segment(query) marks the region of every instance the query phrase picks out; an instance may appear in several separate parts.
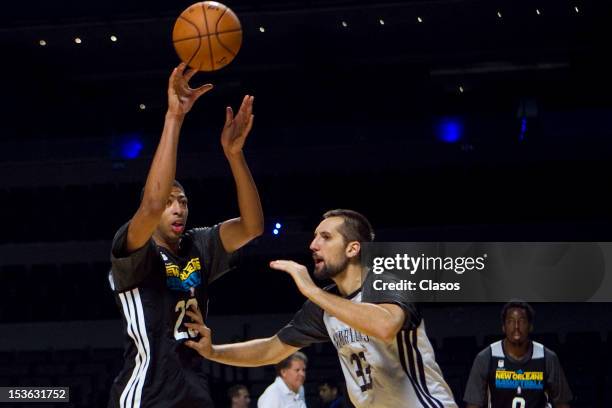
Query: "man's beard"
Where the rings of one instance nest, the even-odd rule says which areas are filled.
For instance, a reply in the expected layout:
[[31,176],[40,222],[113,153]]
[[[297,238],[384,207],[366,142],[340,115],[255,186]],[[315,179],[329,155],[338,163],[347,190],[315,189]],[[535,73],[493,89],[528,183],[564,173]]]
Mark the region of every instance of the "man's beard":
[[325,263],[322,269],[314,271],[314,276],[318,279],[322,280],[327,279],[331,279],[346,269],[349,263],[349,258],[345,256],[340,263],[336,264],[330,264],[326,262]]

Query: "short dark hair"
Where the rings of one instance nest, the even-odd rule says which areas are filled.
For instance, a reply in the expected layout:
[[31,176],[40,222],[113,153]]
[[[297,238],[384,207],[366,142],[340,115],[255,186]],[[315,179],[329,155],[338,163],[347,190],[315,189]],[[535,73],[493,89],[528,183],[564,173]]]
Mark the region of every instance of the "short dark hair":
[[[180,188],[186,195],[186,191],[185,189],[181,183],[175,179],[173,182],[173,187],[177,187]],[[140,196],[140,200],[141,202],[144,196],[145,188],[144,186],[141,190]]]
[[344,222],[339,228],[340,233],[348,243],[353,241],[366,242],[371,242],[375,240],[375,235],[372,226],[366,217],[357,211],[346,209],[336,209],[325,212],[322,217],[325,219],[332,217],[341,217]]
[[239,392],[243,389],[248,392],[248,390],[246,386],[241,384],[237,384],[230,387],[227,392],[228,397],[230,401],[235,397],[239,396]]
[[281,370],[286,369],[290,367],[293,360],[299,360],[303,361],[305,365],[308,363],[308,359],[306,355],[303,353],[299,351],[297,351],[288,357],[278,363],[275,367],[276,372],[277,376],[280,376],[281,372]]
[[329,378],[325,378],[319,382],[318,387],[319,388],[326,385],[331,389],[335,389],[334,388],[339,391],[340,391],[337,381],[333,379]]
[[508,310],[512,308],[517,308],[525,310],[529,324],[533,324],[535,316],[535,312],[533,308],[526,302],[522,300],[518,299],[513,299],[505,304],[502,308],[501,314],[501,318],[502,324],[504,324],[507,316]]

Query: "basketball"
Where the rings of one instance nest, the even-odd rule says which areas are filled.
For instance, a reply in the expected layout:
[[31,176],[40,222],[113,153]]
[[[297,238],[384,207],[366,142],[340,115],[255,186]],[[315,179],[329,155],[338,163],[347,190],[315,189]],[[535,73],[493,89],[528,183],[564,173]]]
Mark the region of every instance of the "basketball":
[[242,40],[242,29],[239,19],[233,11],[221,3],[210,1],[204,1],[192,5],[182,12],[175,22],[172,35],[174,47],[180,59],[194,69],[202,71],[215,71],[229,64],[236,56],[241,46]]

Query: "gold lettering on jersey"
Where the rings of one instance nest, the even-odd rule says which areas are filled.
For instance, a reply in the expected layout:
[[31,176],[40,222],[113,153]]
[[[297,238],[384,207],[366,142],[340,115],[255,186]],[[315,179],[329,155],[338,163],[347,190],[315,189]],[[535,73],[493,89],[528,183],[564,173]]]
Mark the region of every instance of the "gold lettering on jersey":
[[167,276],[178,277],[179,275],[179,269],[177,265],[173,264],[166,264],[165,267]]
[[526,372],[520,373],[513,371],[501,370],[497,370],[495,374],[496,380],[504,380],[527,381],[543,381],[544,377],[544,372]]
[[191,259],[181,271],[176,264],[172,263],[166,263],[165,267],[166,271],[166,275],[169,277],[178,277],[182,281],[187,280],[191,274],[201,270],[201,265],[199,257]]

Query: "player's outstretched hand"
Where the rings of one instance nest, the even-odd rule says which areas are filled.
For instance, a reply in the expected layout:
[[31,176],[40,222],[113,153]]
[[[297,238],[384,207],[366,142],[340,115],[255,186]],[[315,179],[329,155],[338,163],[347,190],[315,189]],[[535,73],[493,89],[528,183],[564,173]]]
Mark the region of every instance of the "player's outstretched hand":
[[202,357],[209,358],[212,354],[212,335],[211,331],[203,322],[203,318],[198,308],[196,311],[188,310],[185,312],[193,321],[193,323],[183,323],[190,331],[194,331],[202,337],[197,342],[190,340],[186,341],[185,345],[197,351]]
[[238,113],[234,116],[231,106],[226,108],[226,120],[221,137],[221,143],[225,154],[230,155],[240,153],[242,150],[246,139],[253,125],[254,115],[252,114],[253,108],[254,96],[246,95],[243,100]]
[[270,262],[270,267],[273,269],[284,271],[288,273],[293,279],[301,293],[309,299],[314,290],[319,289],[314,283],[311,278],[306,267],[293,261],[285,260],[278,260]]
[[194,89],[190,87],[188,82],[195,74],[197,70],[190,70],[186,72],[186,63],[182,63],[174,69],[169,79],[168,94],[168,113],[177,116],[182,116],[189,112],[196,100],[201,96],[213,88],[213,84],[206,84]]

